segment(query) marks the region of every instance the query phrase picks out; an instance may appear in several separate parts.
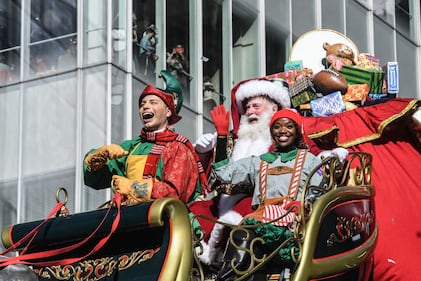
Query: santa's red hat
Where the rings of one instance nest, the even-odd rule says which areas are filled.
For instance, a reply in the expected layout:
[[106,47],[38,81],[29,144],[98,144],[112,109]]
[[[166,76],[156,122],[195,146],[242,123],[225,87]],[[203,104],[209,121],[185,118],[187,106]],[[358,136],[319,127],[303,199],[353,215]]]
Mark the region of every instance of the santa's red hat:
[[283,79],[253,78],[254,79],[249,79],[239,82],[231,91],[231,111],[233,126],[233,130],[236,135],[239,127],[241,115],[245,114],[244,106],[245,102],[252,97],[265,96],[271,99],[281,108],[278,109],[286,108],[290,108],[291,104],[288,85]]

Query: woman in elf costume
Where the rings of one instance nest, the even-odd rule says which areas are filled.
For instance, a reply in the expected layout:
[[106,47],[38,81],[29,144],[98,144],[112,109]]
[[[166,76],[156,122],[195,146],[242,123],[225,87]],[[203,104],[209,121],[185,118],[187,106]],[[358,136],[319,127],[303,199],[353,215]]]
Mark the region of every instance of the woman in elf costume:
[[186,203],[192,202],[199,195],[207,192],[207,181],[200,162],[190,141],[185,137],[174,132],[170,126],[182,119],[178,114],[182,101],[182,91],[178,81],[167,72],[161,72],[167,86],[165,90],[158,89],[148,84],[139,97],[139,115],[144,127],[136,138],[124,141],[120,145],[114,144],[106,145],[88,152],[84,160],[84,176],[85,184],[96,189],[102,189],[112,186],[116,191],[125,196],[129,204],[147,200],[168,197],[175,197]]
[[[293,236],[291,229],[295,221],[295,216],[292,212],[279,220],[274,220],[287,213],[289,206],[301,198],[301,189],[312,170],[320,164],[320,160],[308,151],[307,146],[303,140],[302,117],[294,111],[289,109],[282,109],[274,114],[270,122],[270,130],[276,151],[233,161],[226,159],[213,164],[213,171],[219,181],[229,183],[247,190],[253,194],[252,204],[255,211],[244,218],[243,224],[253,225],[273,221],[272,223],[263,225],[247,233],[238,233],[239,237],[234,237],[234,241],[244,241],[244,237],[248,237],[247,241],[251,241],[254,236],[262,237],[265,242],[261,251],[269,251],[273,250],[288,238]],[[238,250],[228,248],[223,266],[216,280],[231,280],[235,275],[230,259],[235,258],[236,262],[235,268],[242,270],[247,267],[251,257],[246,253]],[[280,251],[279,262],[286,264],[291,260],[289,249]],[[322,179],[321,173],[315,173],[311,179],[311,185],[319,185]]]

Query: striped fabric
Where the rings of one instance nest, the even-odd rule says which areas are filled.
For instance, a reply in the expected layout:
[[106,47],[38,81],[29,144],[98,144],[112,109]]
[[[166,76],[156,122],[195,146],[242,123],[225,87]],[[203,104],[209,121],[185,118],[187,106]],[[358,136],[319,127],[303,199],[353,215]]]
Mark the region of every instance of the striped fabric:
[[[265,206],[264,215],[263,213],[264,221],[262,222],[266,223],[275,219],[279,218],[283,216],[282,218],[271,223],[274,225],[279,226],[286,226],[289,224],[294,222],[295,218],[295,214],[291,212],[289,213],[286,212],[288,211],[284,209],[285,202],[282,206],[278,205],[267,205]],[[287,214],[285,217],[284,215]]]
[[265,208],[263,214],[263,222],[266,223],[284,216],[284,217],[271,223],[274,225],[279,226],[286,226],[294,222],[295,218],[295,214],[291,213],[287,214],[287,210],[283,207],[290,202],[296,200],[299,188],[299,184],[305,158],[306,154],[306,150],[301,148],[298,152],[294,165],[294,168],[288,190],[288,199],[284,200],[282,205],[275,205],[265,204],[267,187],[267,172],[269,164],[265,161],[261,161],[260,172],[260,181],[261,203]]
[[265,161],[261,161],[260,172],[260,188],[261,200],[261,204],[263,204],[264,203],[266,198],[267,184],[267,172],[269,164],[269,163]]

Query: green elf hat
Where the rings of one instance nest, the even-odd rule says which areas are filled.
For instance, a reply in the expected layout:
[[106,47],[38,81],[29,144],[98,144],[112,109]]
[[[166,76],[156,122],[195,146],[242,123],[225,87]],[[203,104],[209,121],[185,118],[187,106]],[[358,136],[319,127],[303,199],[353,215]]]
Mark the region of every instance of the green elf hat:
[[165,92],[171,94],[174,96],[174,100],[176,112],[179,113],[182,105],[183,103],[183,91],[181,86],[178,80],[166,70],[161,70],[160,73],[159,77],[163,79],[165,83],[165,89],[162,90]]

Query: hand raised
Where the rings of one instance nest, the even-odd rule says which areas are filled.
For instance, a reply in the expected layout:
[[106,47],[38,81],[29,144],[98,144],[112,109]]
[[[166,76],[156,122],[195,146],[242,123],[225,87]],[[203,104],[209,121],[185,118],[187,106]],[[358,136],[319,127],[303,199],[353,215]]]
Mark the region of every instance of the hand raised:
[[229,119],[229,111],[226,111],[224,105],[217,105],[210,111],[210,115],[214,123],[217,133],[219,136],[223,136],[228,135],[230,117]]

